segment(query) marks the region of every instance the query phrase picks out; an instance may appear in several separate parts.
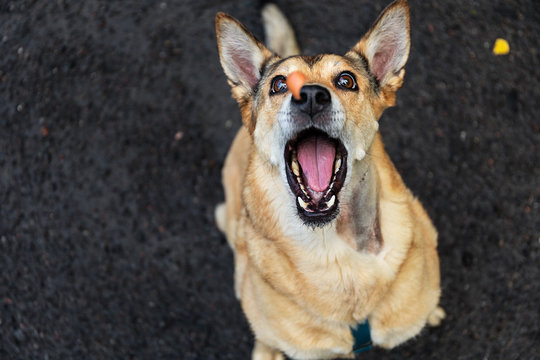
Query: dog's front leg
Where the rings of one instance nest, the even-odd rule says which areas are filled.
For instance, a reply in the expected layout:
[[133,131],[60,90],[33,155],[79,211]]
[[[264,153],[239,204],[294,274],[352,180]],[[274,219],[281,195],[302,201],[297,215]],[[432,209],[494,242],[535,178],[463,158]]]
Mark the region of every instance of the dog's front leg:
[[252,360],[284,360],[283,354],[279,351],[268,346],[260,341],[256,340],[254,348],[252,354]]
[[236,241],[236,247],[234,253],[235,270],[234,275],[235,288],[235,292],[237,299],[241,299],[243,283],[244,278],[248,260],[247,257],[247,250],[245,242],[245,236],[243,231],[238,231]]

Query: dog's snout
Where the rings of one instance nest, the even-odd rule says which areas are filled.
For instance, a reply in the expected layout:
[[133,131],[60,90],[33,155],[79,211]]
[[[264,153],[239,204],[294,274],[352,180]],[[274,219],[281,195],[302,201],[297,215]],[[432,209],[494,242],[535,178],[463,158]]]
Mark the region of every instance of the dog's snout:
[[299,108],[299,110],[311,116],[312,117],[318,113],[321,112],[327,108],[331,101],[331,97],[329,91],[322,86],[314,85],[307,85],[303,86],[300,92],[300,99],[296,99],[293,97],[292,101],[295,106]]

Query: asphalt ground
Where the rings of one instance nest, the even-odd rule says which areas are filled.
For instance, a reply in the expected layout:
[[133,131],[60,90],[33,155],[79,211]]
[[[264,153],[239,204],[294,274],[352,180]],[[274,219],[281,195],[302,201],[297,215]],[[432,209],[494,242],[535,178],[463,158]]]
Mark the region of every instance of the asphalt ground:
[[[240,124],[240,117],[219,64],[213,25],[214,13],[224,10],[238,18],[259,37],[263,38],[259,1],[110,1],[29,0],[0,2],[0,359],[247,359],[254,340],[233,293],[232,253],[213,223],[213,207],[224,198],[219,174],[227,150]],[[384,113],[380,127],[388,150],[407,184],[422,201],[438,229],[443,291],[441,302],[449,315],[443,324],[390,351],[376,349],[359,357],[366,359],[540,359],[540,148],[540,123],[537,106],[540,98],[540,4],[536,1],[415,1],[411,1],[412,45],[404,87],[398,92],[397,106]],[[356,43],[388,1],[280,1],[276,1],[289,16],[305,53],[331,52],[342,53]],[[510,54],[496,57],[491,50],[497,37],[508,40]]]

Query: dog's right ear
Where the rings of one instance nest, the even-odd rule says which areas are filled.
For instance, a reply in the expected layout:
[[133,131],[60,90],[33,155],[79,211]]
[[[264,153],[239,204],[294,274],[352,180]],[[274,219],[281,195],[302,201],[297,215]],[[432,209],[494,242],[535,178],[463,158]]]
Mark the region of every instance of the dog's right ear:
[[229,15],[222,13],[217,13],[215,20],[218,48],[221,64],[232,88],[234,97],[239,101],[245,96],[252,94],[261,76],[264,66],[269,58],[276,56],[271,52],[259,41],[238,21]]

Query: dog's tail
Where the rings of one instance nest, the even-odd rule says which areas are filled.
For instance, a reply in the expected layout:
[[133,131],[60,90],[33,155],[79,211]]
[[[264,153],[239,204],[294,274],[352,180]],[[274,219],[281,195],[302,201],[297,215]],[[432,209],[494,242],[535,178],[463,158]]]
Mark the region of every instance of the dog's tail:
[[266,43],[269,48],[280,56],[283,57],[287,57],[300,54],[300,50],[295,37],[294,30],[285,16],[275,4],[269,3],[262,10],[262,16],[266,38]]

